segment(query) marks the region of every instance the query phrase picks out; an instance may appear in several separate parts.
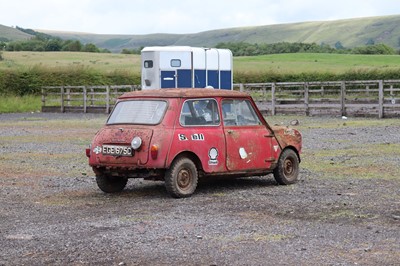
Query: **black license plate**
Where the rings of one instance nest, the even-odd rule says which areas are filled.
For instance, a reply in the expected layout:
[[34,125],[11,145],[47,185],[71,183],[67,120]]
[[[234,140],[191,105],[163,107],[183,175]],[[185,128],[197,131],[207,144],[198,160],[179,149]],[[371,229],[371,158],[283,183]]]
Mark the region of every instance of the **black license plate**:
[[120,156],[133,156],[133,151],[132,147],[128,146],[110,145],[103,145],[102,148],[102,153],[103,155]]

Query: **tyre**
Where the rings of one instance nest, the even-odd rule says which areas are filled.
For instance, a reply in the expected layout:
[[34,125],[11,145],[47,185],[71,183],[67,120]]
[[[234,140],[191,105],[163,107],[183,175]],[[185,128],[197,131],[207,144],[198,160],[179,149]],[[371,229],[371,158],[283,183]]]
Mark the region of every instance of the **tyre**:
[[127,183],[127,179],[122,177],[111,177],[106,175],[100,174],[96,174],[96,181],[99,188],[104,192],[108,193],[112,193],[121,192],[125,187]]
[[299,173],[299,159],[297,155],[294,150],[289,149],[287,149],[282,152],[278,161],[278,165],[277,166],[274,170],[273,172],[275,180],[281,185],[287,185],[295,183],[297,181]]
[[198,172],[196,166],[193,161],[187,158],[180,158],[173,162],[171,166],[167,171],[165,175],[165,184],[167,192],[173,197],[178,198],[188,197],[192,195],[197,187],[198,179]]

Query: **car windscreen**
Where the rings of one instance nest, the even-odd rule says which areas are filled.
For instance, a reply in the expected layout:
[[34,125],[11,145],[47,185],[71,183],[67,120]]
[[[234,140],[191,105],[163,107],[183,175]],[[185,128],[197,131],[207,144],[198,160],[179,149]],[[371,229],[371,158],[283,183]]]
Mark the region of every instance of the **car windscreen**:
[[122,101],[117,104],[114,109],[107,122],[107,125],[114,124],[140,124],[155,125],[161,122],[161,120],[167,108],[167,102],[162,100],[132,100],[128,101]]

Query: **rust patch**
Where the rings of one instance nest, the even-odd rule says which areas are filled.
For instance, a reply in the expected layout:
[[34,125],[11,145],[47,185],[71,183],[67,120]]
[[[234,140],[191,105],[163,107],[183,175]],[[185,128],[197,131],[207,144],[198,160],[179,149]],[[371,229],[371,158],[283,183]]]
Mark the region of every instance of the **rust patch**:
[[302,138],[301,134],[298,130],[285,126],[272,126],[271,128],[273,129],[275,136],[283,150],[286,147],[291,146],[295,147],[300,154],[302,147]]

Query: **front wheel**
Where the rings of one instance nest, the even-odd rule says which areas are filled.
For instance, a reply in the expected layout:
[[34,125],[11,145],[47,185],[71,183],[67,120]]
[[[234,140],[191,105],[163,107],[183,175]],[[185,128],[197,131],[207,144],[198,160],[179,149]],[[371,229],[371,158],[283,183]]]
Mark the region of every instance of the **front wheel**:
[[278,161],[278,165],[277,166],[274,170],[273,172],[275,180],[281,185],[287,185],[295,183],[297,181],[299,173],[299,160],[297,155],[294,150],[289,149],[287,149],[282,152]]
[[112,177],[102,174],[96,174],[96,181],[99,188],[104,192],[108,193],[112,193],[121,192],[125,187],[127,183],[127,178],[119,177]]
[[193,161],[187,158],[181,158],[176,160],[167,171],[165,177],[165,182],[166,188],[168,192],[172,197],[179,198],[187,197],[191,196],[194,192],[197,186],[198,180],[198,172],[196,166]]

